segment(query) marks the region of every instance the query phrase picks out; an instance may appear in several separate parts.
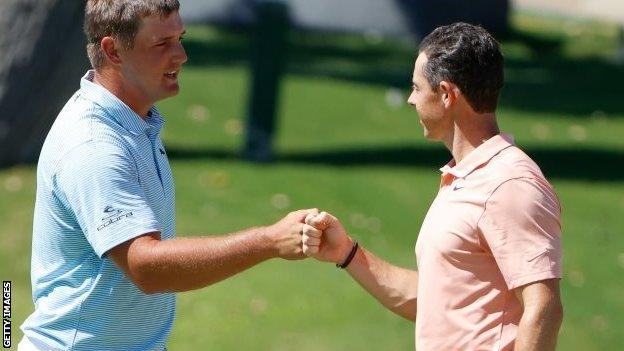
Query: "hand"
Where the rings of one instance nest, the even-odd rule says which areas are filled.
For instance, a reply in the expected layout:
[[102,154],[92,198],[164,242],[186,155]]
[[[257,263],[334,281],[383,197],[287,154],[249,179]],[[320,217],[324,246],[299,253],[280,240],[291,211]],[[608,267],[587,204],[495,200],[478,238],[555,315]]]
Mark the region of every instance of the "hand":
[[316,216],[318,213],[318,209],[306,209],[292,212],[287,215],[282,219],[268,228],[268,234],[270,243],[275,256],[285,259],[292,260],[302,259],[306,257],[303,253],[302,232],[303,234],[304,219],[308,216]]
[[333,216],[324,211],[317,215],[312,213],[306,216],[302,239],[303,245],[303,253],[318,260],[340,264],[344,262],[353,246],[353,241],[348,235],[339,220]]

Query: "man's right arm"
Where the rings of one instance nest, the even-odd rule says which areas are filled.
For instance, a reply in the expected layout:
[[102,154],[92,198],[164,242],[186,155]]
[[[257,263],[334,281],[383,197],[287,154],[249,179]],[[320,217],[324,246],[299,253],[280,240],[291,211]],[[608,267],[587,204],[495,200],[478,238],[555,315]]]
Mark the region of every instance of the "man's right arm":
[[134,238],[112,248],[107,254],[144,293],[178,292],[197,289],[213,284],[245,270],[261,262],[271,258],[300,259],[304,257],[302,253],[301,235],[304,217],[310,213],[315,213],[316,210],[301,210],[289,214],[283,219],[271,226],[252,228],[225,236],[218,236],[179,238],[160,240],[160,232],[154,232]]
[[272,257],[303,258],[301,245],[303,220],[308,213],[316,213],[316,210],[306,210],[292,213],[271,226],[253,228],[226,236],[185,238],[161,240],[159,231],[162,227],[154,212],[143,187],[139,182],[139,172],[134,158],[129,150],[120,142],[91,140],[77,146],[64,156],[55,175],[58,199],[71,210],[84,237],[99,257],[106,255],[115,262],[140,289],[148,293],[191,290],[217,282]]
[[[411,321],[415,321],[418,277],[417,271],[395,266],[379,258],[372,253],[360,246],[352,260],[346,269],[353,279],[358,283],[384,306],[393,312]],[[339,221],[331,215],[323,212],[317,216],[308,216],[303,231],[304,253],[319,260],[342,264],[353,247],[353,241],[348,235]]]

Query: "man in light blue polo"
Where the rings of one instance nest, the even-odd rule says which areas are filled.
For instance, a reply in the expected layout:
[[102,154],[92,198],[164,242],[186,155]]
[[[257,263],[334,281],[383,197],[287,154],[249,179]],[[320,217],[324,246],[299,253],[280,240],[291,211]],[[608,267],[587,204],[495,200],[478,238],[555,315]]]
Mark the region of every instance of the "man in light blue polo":
[[24,337],[18,346],[21,351],[38,350],[164,350],[171,330],[175,312],[175,292],[201,288],[231,276],[265,260],[276,257],[295,259],[303,258],[301,236],[304,218],[317,210],[303,210],[291,213],[273,225],[252,228],[224,236],[175,238],[174,184],[165,149],[159,136],[164,121],[153,103],[179,93],[178,75],[187,57],[180,42],[185,30],[178,13],[178,0],[89,0],[86,5],[85,30],[88,41],[87,52],[93,68],[82,78],[79,89],[70,99],[57,118],[44,143],[37,169],[37,193],[34,217],[31,276],[35,309],[22,326]]

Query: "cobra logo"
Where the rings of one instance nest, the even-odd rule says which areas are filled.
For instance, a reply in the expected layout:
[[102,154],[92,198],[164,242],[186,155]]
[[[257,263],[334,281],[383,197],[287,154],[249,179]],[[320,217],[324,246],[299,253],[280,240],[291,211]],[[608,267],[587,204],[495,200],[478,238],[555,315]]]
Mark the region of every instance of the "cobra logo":
[[97,230],[99,231],[114,223],[115,223],[125,218],[131,217],[134,213],[132,211],[124,213],[123,210],[115,209],[111,206],[106,206],[104,209],[104,213],[108,215],[101,219],[103,224],[98,225]]

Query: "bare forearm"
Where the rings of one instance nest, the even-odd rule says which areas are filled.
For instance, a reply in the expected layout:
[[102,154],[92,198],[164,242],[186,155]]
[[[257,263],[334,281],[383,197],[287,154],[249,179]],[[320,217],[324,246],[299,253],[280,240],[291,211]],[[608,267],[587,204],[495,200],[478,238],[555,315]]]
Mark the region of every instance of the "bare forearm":
[[515,351],[555,351],[558,333],[562,320],[562,311],[560,306],[551,306],[538,311],[524,311],[519,327],[515,345]]
[[[395,313],[411,321],[415,321],[418,277],[417,271],[410,270],[391,265],[360,246],[355,255],[347,266],[348,273],[367,291],[383,305]],[[305,217],[306,224],[303,228],[303,237],[302,242],[309,254],[319,260],[343,265],[354,247],[354,242],[337,218],[324,211],[317,215]]]
[[233,234],[224,236],[187,238],[179,238],[153,242],[149,250],[145,252],[138,276],[142,280],[140,285],[148,292],[176,292],[197,289],[215,283],[240,272],[276,255],[263,232],[267,228],[253,228]]
[[160,232],[146,233],[118,245],[109,250],[106,254],[144,293],[172,292],[192,290],[212,284],[242,271],[270,258],[277,257],[292,260],[304,258],[302,247],[302,239],[303,221],[306,216],[318,213],[318,209],[306,209],[291,212],[274,224],[250,229],[224,236],[185,238],[161,240]]
[[402,268],[392,265],[376,256],[363,248],[360,248],[353,260],[347,269],[350,275],[366,290],[383,305],[395,313],[411,321],[415,321],[416,315],[416,299],[418,272],[411,270]]

